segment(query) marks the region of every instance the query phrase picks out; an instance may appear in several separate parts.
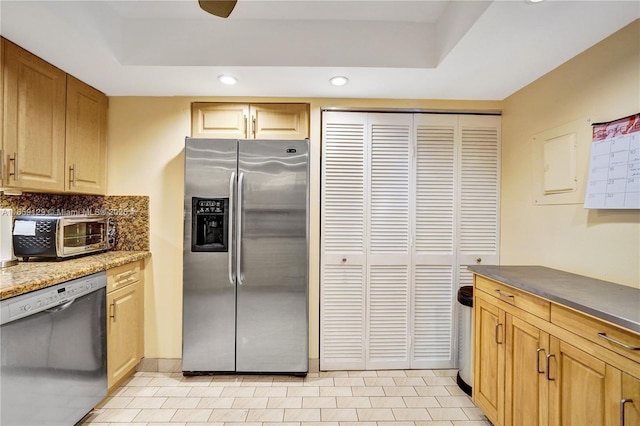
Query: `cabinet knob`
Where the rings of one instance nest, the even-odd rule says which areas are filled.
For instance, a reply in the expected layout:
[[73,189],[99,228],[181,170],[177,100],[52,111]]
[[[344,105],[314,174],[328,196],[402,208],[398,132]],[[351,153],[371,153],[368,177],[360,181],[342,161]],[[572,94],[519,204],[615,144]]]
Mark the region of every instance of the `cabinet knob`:
[[482,260],[483,259],[479,257],[476,259],[476,263],[479,264],[480,264]]
[[347,262],[347,258],[342,258],[342,263],[346,263]]

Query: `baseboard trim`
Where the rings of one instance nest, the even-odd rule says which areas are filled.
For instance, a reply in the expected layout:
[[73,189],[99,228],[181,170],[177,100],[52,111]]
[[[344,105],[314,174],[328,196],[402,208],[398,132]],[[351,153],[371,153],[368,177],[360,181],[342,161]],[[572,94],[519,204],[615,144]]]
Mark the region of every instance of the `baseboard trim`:
[[[181,358],[143,358],[138,365],[137,370],[139,372],[150,372],[173,373],[177,373],[181,372]],[[319,359],[309,359],[309,373],[319,373]]]

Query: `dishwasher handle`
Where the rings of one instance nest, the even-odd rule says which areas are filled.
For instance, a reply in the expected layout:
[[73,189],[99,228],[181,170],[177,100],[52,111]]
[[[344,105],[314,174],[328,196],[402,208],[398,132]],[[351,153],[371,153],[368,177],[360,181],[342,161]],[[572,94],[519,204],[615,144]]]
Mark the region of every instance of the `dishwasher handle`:
[[54,307],[47,309],[43,310],[45,311],[43,312],[52,313],[63,311],[71,306],[76,299],[72,299],[68,301],[64,301],[60,304]]

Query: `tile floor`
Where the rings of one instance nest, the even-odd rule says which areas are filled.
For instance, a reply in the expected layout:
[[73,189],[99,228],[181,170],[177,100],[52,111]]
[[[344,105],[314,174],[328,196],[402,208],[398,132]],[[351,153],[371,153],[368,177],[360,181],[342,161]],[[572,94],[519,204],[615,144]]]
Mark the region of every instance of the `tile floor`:
[[304,378],[284,376],[226,375],[184,377],[179,373],[162,373],[138,372],[83,420],[79,425],[106,426],[120,426],[124,424],[139,426],[254,425],[259,426],[280,425],[313,426],[441,426],[491,426],[486,418],[455,382],[456,370],[393,370],[389,371],[351,371],[311,373]]

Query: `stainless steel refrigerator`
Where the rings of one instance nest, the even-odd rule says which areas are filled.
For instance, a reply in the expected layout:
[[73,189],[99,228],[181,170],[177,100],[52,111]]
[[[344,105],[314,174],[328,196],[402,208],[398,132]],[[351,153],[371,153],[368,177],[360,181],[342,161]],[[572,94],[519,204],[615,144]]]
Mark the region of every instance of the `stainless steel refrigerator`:
[[185,138],[184,246],[183,255],[183,330],[182,369],[185,375],[204,372],[232,372],[305,374],[308,370],[308,257],[309,147],[308,140],[238,140]]

